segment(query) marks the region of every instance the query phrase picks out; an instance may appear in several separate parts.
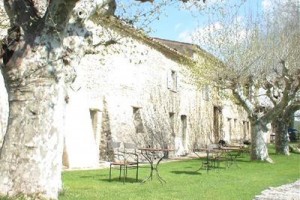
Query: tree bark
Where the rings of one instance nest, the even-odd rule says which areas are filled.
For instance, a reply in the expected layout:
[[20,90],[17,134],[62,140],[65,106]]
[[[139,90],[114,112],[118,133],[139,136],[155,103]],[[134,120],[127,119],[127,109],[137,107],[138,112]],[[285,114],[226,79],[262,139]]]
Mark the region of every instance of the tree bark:
[[289,150],[289,141],[288,128],[291,127],[292,121],[294,120],[293,117],[295,111],[299,110],[300,107],[300,103],[297,97],[295,101],[294,101],[284,109],[280,115],[272,121],[272,126],[275,133],[275,144],[276,152],[277,154],[290,155]]
[[268,130],[264,121],[259,120],[251,122],[251,142],[252,140],[251,147],[251,159],[254,160],[260,160],[265,161],[272,162],[272,161],[269,156],[268,151],[266,139]]
[[273,130],[275,133],[275,145],[276,153],[278,154],[289,155],[289,140],[287,130],[287,124],[282,118],[278,118],[273,120],[272,125]]
[[[51,36],[48,42],[49,46],[37,45],[29,45],[25,42],[20,42],[9,62],[2,68],[9,98],[9,114],[8,127],[0,154],[0,195],[15,196],[19,194],[24,194],[36,198],[45,198],[56,199],[61,188],[61,174],[62,162],[63,140],[63,129],[65,100],[67,83],[65,74],[52,71],[54,70],[62,70],[63,62],[59,59],[48,64],[49,60],[44,58],[50,53],[47,49],[53,42]],[[63,72],[68,71],[64,69]]]
[[[61,175],[63,142],[63,129],[65,84],[63,79],[58,80],[49,72],[49,68],[56,67],[54,62],[52,66],[43,67],[39,66],[43,60],[41,58],[46,54],[45,48],[37,48],[39,53],[33,52],[31,48],[25,43],[19,45],[20,50],[17,50],[9,63],[2,69],[9,96],[9,117],[7,133],[6,133],[1,151],[0,164],[0,193],[9,196],[14,196],[21,193],[35,197],[49,197],[55,199],[61,187]],[[38,63],[36,59],[40,59]]]
[[[75,76],[75,69],[90,43],[91,32],[87,31],[84,25],[85,20],[112,0],[78,0],[36,1],[5,0],[6,8],[12,27],[18,27],[11,30],[20,30],[13,42],[13,46],[9,46],[7,57],[3,57],[3,64],[1,69],[4,77],[9,99],[9,114],[8,127],[0,153],[0,196],[7,196],[12,197],[21,195],[35,199],[57,199],[62,186],[61,178],[64,129],[65,104],[70,101],[66,91],[74,80]],[[12,41],[10,34],[7,40]]]
[[264,117],[264,114],[260,113],[255,108],[255,106],[259,106],[250,101],[250,99],[244,95],[243,90],[240,85],[237,84],[233,90],[233,94],[235,98],[239,101],[245,110],[246,110],[250,117],[249,116],[251,127],[251,160],[260,160],[265,161],[272,162],[271,158],[269,157],[266,139],[268,130],[267,125],[269,121],[269,119]]

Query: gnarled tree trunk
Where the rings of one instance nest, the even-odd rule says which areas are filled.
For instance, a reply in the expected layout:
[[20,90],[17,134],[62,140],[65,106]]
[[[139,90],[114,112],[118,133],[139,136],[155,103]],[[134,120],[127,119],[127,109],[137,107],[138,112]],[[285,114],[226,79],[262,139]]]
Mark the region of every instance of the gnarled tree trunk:
[[[50,60],[44,59],[49,52],[46,46],[33,45],[29,46],[26,42],[19,42],[14,54],[10,60],[2,69],[7,87],[9,99],[9,115],[8,128],[6,133],[1,151],[0,166],[0,193],[5,195],[12,196],[19,194],[24,194],[36,197],[40,196],[55,199],[61,187],[61,171],[62,165],[63,135],[64,109],[66,102],[66,96],[65,89],[68,84],[63,73],[55,73],[51,70],[62,70],[63,63],[59,60],[55,61],[48,65],[45,64]],[[49,45],[54,43],[49,40]]]
[[268,151],[266,139],[268,129],[267,129],[266,125],[267,124],[262,121],[259,120],[251,122],[251,142],[252,140],[251,147],[251,159],[254,160],[259,160],[272,162],[269,156]]
[[5,0],[5,6],[11,22],[12,27],[6,39],[7,43],[4,47],[2,70],[8,92],[9,104],[9,116],[8,127],[0,153],[0,196],[7,196],[12,197],[18,195],[30,196],[36,199],[57,199],[62,186],[61,177],[63,144],[64,112],[65,106],[69,99],[66,91],[75,77],[75,69],[86,48],[89,44],[91,33],[85,29],[84,21],[111,1],[99,0],[73,0],[39,1]]
[[273,129],[275,133],[275,144],[276,152],[277,154],[290,155],[289,148],[289,140],[288,129],[292,123],[293,119],[294,112],[300,109],[300,104],[299,99],[295,98],[297,99],[287,106],[280,114],[277,118],[273,119],[272,124]]
[[288,130],[287,123],[281,118],[277,118],[272,121],[272,126],[273,130],[275,133],[275,143],[276,153],[285,155],[289,155],[289,140],[287,130]]

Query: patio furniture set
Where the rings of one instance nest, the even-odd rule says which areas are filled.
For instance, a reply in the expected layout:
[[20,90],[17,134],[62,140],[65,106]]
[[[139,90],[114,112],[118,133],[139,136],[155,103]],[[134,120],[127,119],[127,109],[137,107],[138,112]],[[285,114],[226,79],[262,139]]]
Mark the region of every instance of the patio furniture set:
[[138,173],[140,162],[139,155],[142,155],[149,164],[150,168],[149,176],[145,178],[142,182],[143,183],[149,180],[153,180],[154,175],[156,175],[158,179],[162,184],[167,182],[160,176],[159,172],[158,167],[160,163],[163,159],[166,153],[171,151],[175,151],[173,149],[163,148],[154,148],[150,147],[146,148],[137,148],[135,144],[131,143],[123,143],[122,147],[120,142],[111,142],[112,151],[109,157],[111,158],[109,173],[109,179],[111,182],[112,170],[114,166],[118,166],[119,174],[119,180],[123,179],[123,183],[125,183],[127,176],[127,172],[130,167],[136,169],[136,181],[138,181]]
[[[135,179],[138,183],[139,168],[141,163],[140,160],[141,160],[140,156],[143,156],[144,160],[149,164],[149,174],[146,178],[141,181],[142,184],[149,180],[153,180],[154,174],[162,184],[167,182],[162,177],[159,172],[159,165],[164,158],[170,151],[174,151],[174,149],[164,148],[155,148],[151,147],[143,148],[137,148],[135,144],[131,143],[112,142],[110,143],[111,149],[109,156],[110,161],[111,160],[109,167],[109,181],[113,180],[112,179],[112,170],[117,167],[119,171],[119,180],[122,180],[124,184],[127,178],[127,173],[128,169],[136,169]],[[217,144],[211,144],[207,146],[202,148],[196,148],[192,151],[200,158],[201,164],[200,168],[195,171],[198,171],[205,168],[208,172],[210,169],[219,168],[221,160],[226,162],[226,167],[229,167],[233,165],[239,167],[237,163],[237,158],[242,155],[245,150],[244,146],[224,146]],[[205,159],[203,159],[201,152],[206,154]]]
[[237,161],[237,157],[243,156],[241,155],[249,150],[243,145],[237,145],[225,146],[218,144],[210,144],[205,147],[192,149],[194,150],[192,151],[201,159],[203,156],[200,154],[204,152],[206,153],[205,159],[202,162],[200,167],[197,171],[201,169],[206,169],[208,173],[210,169],[220,168],[220,164],[221,162],[225,162],[226,163],[225,167],[228,168],[234,165],[239,168]]

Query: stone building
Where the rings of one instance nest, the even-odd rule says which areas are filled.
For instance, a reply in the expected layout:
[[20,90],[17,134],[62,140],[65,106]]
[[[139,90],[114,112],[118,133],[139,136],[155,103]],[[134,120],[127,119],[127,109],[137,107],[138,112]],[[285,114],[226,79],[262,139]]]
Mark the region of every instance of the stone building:
[[[106,160],[110,141],[133,142],[142,147],[149,146],[168,147],[176,150],[170,156],[181,156],[191,153],[194,147],[218,142],[221,138],[229,142],[246,140],[250,138],[248,117],[245,111],[228,99],[223,98],[220,91],[208,84],[202,84],[197,81],[191,72],[191,65],[196,61],[213,65],[217,62],[216,58],[194,45],[172,41],[150,38],[138,31],[128,27],[124,28],[125,24],[113,18],[106,18],[96,24],[91,21],[87,22],[91,33],[91,49],[82,59],[76,69],[77,77],[69,91],[69,100],[67,105],[66,116],[64,160],[64,165],[70,168],[92,167],[97,166],[100,160]],[[0,136],[4,136],[4,126],[7,116],[7,102],[1,93],[0,100],[0,127]],[[3,89],[3,80],[0,85]]]
[[[66,154],[70,161],[65,163],[71,167],[73,162],[69,157],[79,158],[74,149],[78,150],[86,157],[78,143],[82,143],[83,138],[90,140],[96,148],[100,160],[105,160],[110,141],[133,142],[142,147],[146,146],[169,147],[175,149],[174,156],[181,156],[190,153],[194,147],[217,142],[221,139],[231,142],[249,139],[249,126],[248,117],[245,111],[226,98],[222,99],[215,88],[205,84],[201,85],[192,77],[189,64],[192,58],[198,57],[202,58],[204,64],[208,62],[215,63],[216,59],[195,45],[159,39],[152,39],[133,29],[126,27],[120,22],[111,18],[107,21],[102,20],[101,24],[96,25],[92,24],[90,26],[93,33],[93,46],[90,53],[83,58],[77,69],[78,76],[70,92],[69,111],[78,122],[74,128],[74,118],[66,125],[73,131],[67,131],[66,144]],[[74,134],[81,138],[76,141]],[[69,148],[73,143],[73,149]]]

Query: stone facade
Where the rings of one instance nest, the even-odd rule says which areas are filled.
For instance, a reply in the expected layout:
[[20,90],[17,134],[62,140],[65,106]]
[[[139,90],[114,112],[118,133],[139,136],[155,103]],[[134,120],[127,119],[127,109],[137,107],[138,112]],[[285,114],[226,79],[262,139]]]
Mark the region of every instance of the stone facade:
[[[215,143],[222,139],[229,142],[246,140],[250,138],[249,124],[246,112],[231,101],[220,96],[218,91],[210,86],[197,84],[190,72],[188,64],[195,53],[204,60],[212,60],[211,56],[205,56],[198,47],[193,51],[194,45],[180,43],[176,42],[150,39],[137,31],[124,26],[121,22],[115,20],[98,23],[88,22],[88,27],[92,33],[91,42],[91,49],[81,60],[80,65],[76,67],[77,77],[69,91],[69,98],[66,115],[64,165],[69,168],[96,167],[100,160],[106,160],[110,141],[133,142],[142,147],[149,146],[168,147],[176,150],[168,156],[181,156],[191,153],[194,147]],[[7,117],[7,103],[5,95],[1,94],[0,103],[1,134],[4,135],[4,128]],[[183,47],[188,49],[188,55],[172,48],[167,42],[177,44],[177,48]],[[0,80],[2,86],[4,81]]]
[[[78,135],[83,134],[87,137],[94,137],[100,160],[106,160],[110,141],[133,142],[142,147],[146,146],[167,147],[175,149],[174,153],[169,156],[181,156],[192,152],[193,147],[218,142],[221,138],[231,143],[249,139],[249,124],[246,112],[228,99],[221,99],[212,87],[196,85],[189,71],[189,67],[181,62],[186,56],[172,49],[162,41],[150,39],[134,31],[128,32],[113,23],[108,25],[97,26],[91,25],[95,34],[93,38],[94,49],[83,58],[77,69],[78,75],[71,93],[70,104],[78,98],[82,98],[74,114],[83,120],[84,116],[87,116],[86,112],[90,112],[90,129],[81,129]],[[112,42],[108,45],[97,45],[108,40]],[[73,151],[67,151],[67,154],[71,155]],[[79,109],[79,105],[86,109]],[[75,134],[77,129],[71,133]]]

